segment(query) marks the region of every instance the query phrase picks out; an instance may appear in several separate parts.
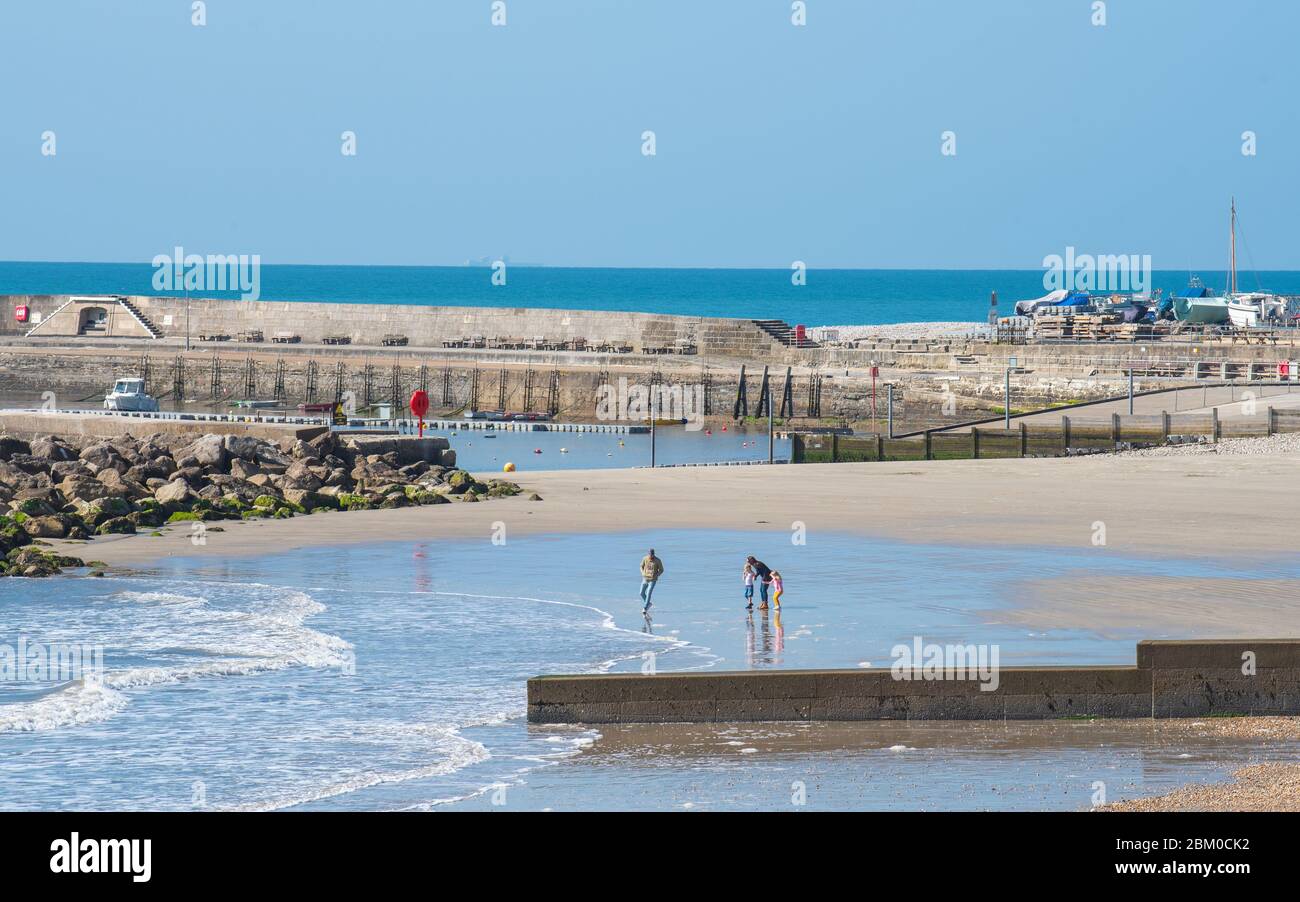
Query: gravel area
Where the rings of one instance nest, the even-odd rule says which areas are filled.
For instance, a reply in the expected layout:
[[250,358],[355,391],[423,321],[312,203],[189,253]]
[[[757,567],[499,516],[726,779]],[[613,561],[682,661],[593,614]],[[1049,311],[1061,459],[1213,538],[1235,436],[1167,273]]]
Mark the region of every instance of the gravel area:
[[[1300,811],[1300,763],[1264,763],[1246,766],[1235,771],[1230,782],[1187,785],[1163,796],[1127,801],[1109,805],[1100,810],[1122,811]],[[1200,720],[1172,720],[1160,722],[1161,733],[1186,733],[1223,738],[1292,741],[1300,739],[1300,717],[1231,717]]]
[[1269,436],[1246,438],[1224,439],[1217,443],[1205,442],[1174,445],[1120,452],[1118,456],[1145,457],[1166,457],[1216,455],[1239,456],[1265,456],[1291,454],[1300,454],[1300,433],[1280,433]]
[[850,341],[860,339],[872,339],[895,340],[964,337],[979,330],[987,330],[987,325],[979,322],[917,322],[877,325],[847,325],[816,327],[810,330],[812,339],[818,340],[823,330],[838,332],[838,341]]
[[1273,811],[1300,812],[1300,764],[1267,763],[1248,766],[1235,771],[1232,782],[1206,785],[1189,785],[1163,796],[1129,801],[1106,806],[1100,810],[1117,811],[1215,811],[1252,812]]

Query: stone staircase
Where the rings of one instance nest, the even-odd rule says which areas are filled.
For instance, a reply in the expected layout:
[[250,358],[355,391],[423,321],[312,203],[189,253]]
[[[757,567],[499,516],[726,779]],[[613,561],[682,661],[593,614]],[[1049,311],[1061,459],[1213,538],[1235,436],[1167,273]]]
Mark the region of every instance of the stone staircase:
[[805,337],[802,341],[797,338],[795,330],[791,325],[783,320],[775,319],[751,320],[753,324],[766,333],[774,340],[787,347],[813,348],[820,346],[817,342]]
[[131,315],[149,334],[153,339],[158,339],[163,337],[163,333],[129,298],[121,297],[118,300],[119,305],[128,311]]

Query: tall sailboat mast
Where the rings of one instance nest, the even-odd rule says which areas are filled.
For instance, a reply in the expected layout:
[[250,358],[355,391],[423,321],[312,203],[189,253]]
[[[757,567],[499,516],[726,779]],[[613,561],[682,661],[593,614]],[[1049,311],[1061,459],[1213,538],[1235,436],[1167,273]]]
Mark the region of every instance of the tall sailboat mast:
[[1235,195],[1231,200],[1230,241],[1230,281],[1229,294],[1234,296],[1237,292],[1237,280],[1235,256]]

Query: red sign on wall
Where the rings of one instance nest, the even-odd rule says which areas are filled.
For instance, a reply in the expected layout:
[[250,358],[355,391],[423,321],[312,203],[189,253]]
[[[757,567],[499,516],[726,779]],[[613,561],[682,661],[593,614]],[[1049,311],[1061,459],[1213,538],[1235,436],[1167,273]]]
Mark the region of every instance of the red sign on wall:
[[19,305],[15,307],[15,319],[19,322],[27,322],[29,317],[29,308],[25,305]]

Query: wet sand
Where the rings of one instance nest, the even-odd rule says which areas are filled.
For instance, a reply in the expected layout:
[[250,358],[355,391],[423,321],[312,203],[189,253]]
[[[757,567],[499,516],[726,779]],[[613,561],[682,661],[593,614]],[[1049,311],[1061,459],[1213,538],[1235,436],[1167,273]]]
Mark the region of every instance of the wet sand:
[[[1230,558],[1262,567],[1294,555],[1295,508],[1283,486],[1293,479],[1300,454],[1229,462],[1214,457],[1134,459],[1100,456],[1087,458],[581,471],[520,472],[516,480],[545,499],[531,502],[526,495],[480,503],[317,515],[277,521],[223,522],[197,546],[188,523],[166,528],[163,536],[102,537],[88,543],[65,543],[70,554],[124,568],[174,557],[249,556],[339,544],[491,537],[501,523],[507,534],[608,533],[631,530],[700,528],[766,530],[787,535],[802,525],[810,542],[823,530],[917,542],[1087,550],[1100,555]],[[1232,586],[1193,577],[1151,585],[1117,579],[1094,585],[1085,575],[1038,572],[1020,574],[1026,581],[1017,599],[1020,622],[1033,628],[1146,629],[1161,635],[1186,627],[1281,636],[1300,632],[1290,599],[1296,594],[1291,580],[1251,580]]]
[[[1286,768],[1297,720],[1275,718],[1288,726],[1272,734],[1220,732],[1211,720],[1190,729],[1184,722],[1143,720],[916,722],[602,725],[599,738],[575,756],[535,772],[508,790],[505,804],[515,810],[768,810],[971,811],[1052,810],[1086,811],[1105,807],[1107,800],[1128,800],[1113,808],[1152,806],[1167,793],[1220,791],[1234,770],[1259,767],[1267,773]],[[451,806],[464,809],[489,809],[494,803],[485,795]],[[1274,719],[1249,719],[1266,725]]]

